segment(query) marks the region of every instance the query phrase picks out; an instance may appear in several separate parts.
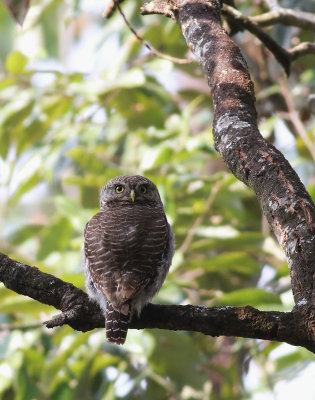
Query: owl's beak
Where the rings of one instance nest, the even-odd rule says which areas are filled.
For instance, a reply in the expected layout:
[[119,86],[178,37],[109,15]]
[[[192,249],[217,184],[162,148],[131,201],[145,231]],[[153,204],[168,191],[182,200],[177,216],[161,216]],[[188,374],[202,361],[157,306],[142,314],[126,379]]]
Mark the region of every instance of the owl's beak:
[[132,189],[130,193],[130,197],[133,203],[134,201],[135,203],[135,196],[136,198],[135,193],[136,192]]

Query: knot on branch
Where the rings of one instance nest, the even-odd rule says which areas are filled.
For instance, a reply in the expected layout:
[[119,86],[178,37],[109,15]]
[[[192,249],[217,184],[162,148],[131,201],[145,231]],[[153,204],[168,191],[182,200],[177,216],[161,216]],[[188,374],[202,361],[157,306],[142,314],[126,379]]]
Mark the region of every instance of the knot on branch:
[[64,325],[66,324],[76,330],[84,332],[94,329],[101,326],[105,326],[104,317],[100,309],[97,304],[90,302],[89,300],[87,304],[75,304],[69,309],[61,313],[56,315],[50,320],[44,322],[44,325],[48,328],[52,328]]

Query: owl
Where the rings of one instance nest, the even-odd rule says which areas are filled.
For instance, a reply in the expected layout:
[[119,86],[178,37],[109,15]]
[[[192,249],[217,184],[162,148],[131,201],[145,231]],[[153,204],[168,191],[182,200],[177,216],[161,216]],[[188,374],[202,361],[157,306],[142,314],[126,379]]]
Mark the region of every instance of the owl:
[[126,338],[129,322],[133,314],[139,315],[142,308],[161,288],[170,267],[174,251],[174,235],[165,215],[164,209],[159,193],[155,184],[145,177],[137,175],[126,175],[113,178],[102,188],[100,198],[100,211],[87,223],[84,234],[84,266],[86,281],[86,287],[90,298],[99,303],[105,317],[106,338],[109,343],[123,344]]

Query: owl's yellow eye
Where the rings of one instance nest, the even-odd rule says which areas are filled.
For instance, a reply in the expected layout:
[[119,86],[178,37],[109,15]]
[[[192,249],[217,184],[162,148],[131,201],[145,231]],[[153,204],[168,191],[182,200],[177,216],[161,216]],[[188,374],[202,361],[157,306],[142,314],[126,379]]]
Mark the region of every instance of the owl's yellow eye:
[[122,193],[124,191],[124,187],[121,185],[116,185],[115,188],[115,192],[118,193]]
[[140,192],[144,194],[147,193],[147,187],[145,185],[141,185],[143,186],[140,186]]

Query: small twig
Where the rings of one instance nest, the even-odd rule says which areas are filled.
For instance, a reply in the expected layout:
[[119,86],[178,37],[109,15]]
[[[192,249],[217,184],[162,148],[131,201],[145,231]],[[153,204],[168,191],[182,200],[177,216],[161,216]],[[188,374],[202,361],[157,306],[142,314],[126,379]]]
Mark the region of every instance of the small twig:
[[215,185],[213,187],[209,195],[205,204],[205,209],[203,213],[197,218],[189,230],[187,235],[178,251],[182,254],[186,252],[193,239],[196,232],[199,226],[200,226],[204,219],[206,215],[209,211],[221,186],[221,181],[217,181]]
[[116,2],[116,6],[119,12],[123,18],[127,26],[137,39],[140,42],[154,55],[157,57],[173,62],[177,64],[189,64],[193,62],[195,60],[189,59],[184,59],[171,56],[162,53],[153,47],[145,40],[141,37],[138,34],[132,26],[123,12],[118,2]]
[[295,107],[294,101],[292,95],[292,94],[287,85],[287,81],[284,79],[280,79],[279,85],[281,93],[286,103],[288,110],[287,115],[295,128],[296,132],[301,138],[304,142],[312,157],[315,161],[315,147],[313,143],[310,139],[304,126],[301,120]]
[[123,2],[123,0],[111,0],[108,5],[106,9],[104,10],[103,15],[104,18],[110,18],[114,13],[117,8],[117,4]]
[[251,21],[257,23],[261,26],[269,26],[274,24],[279,23],[284,25],[295,26],[305,29],[313,30],[315,27],[315,21],[314,14],[300,11],[296,10],[281,8],[277,8],[272,11],[259,15],[251,17]]
[[227,16],[231,19],[239,23],[243,27],[256,36],[270,51],[282,66],[287,74],[289,76],[291,58],[289,53],[283,48],[270,36],[255,22],[250,18],[244,15],[234,8],[224,4],[222,8],[222,14]]
[[315,54],[315,43],[307,42],[303,42],[289,50],[288,51],[291,57],[291,60],[294,61],[298,58],[305,55],[311,54]]

